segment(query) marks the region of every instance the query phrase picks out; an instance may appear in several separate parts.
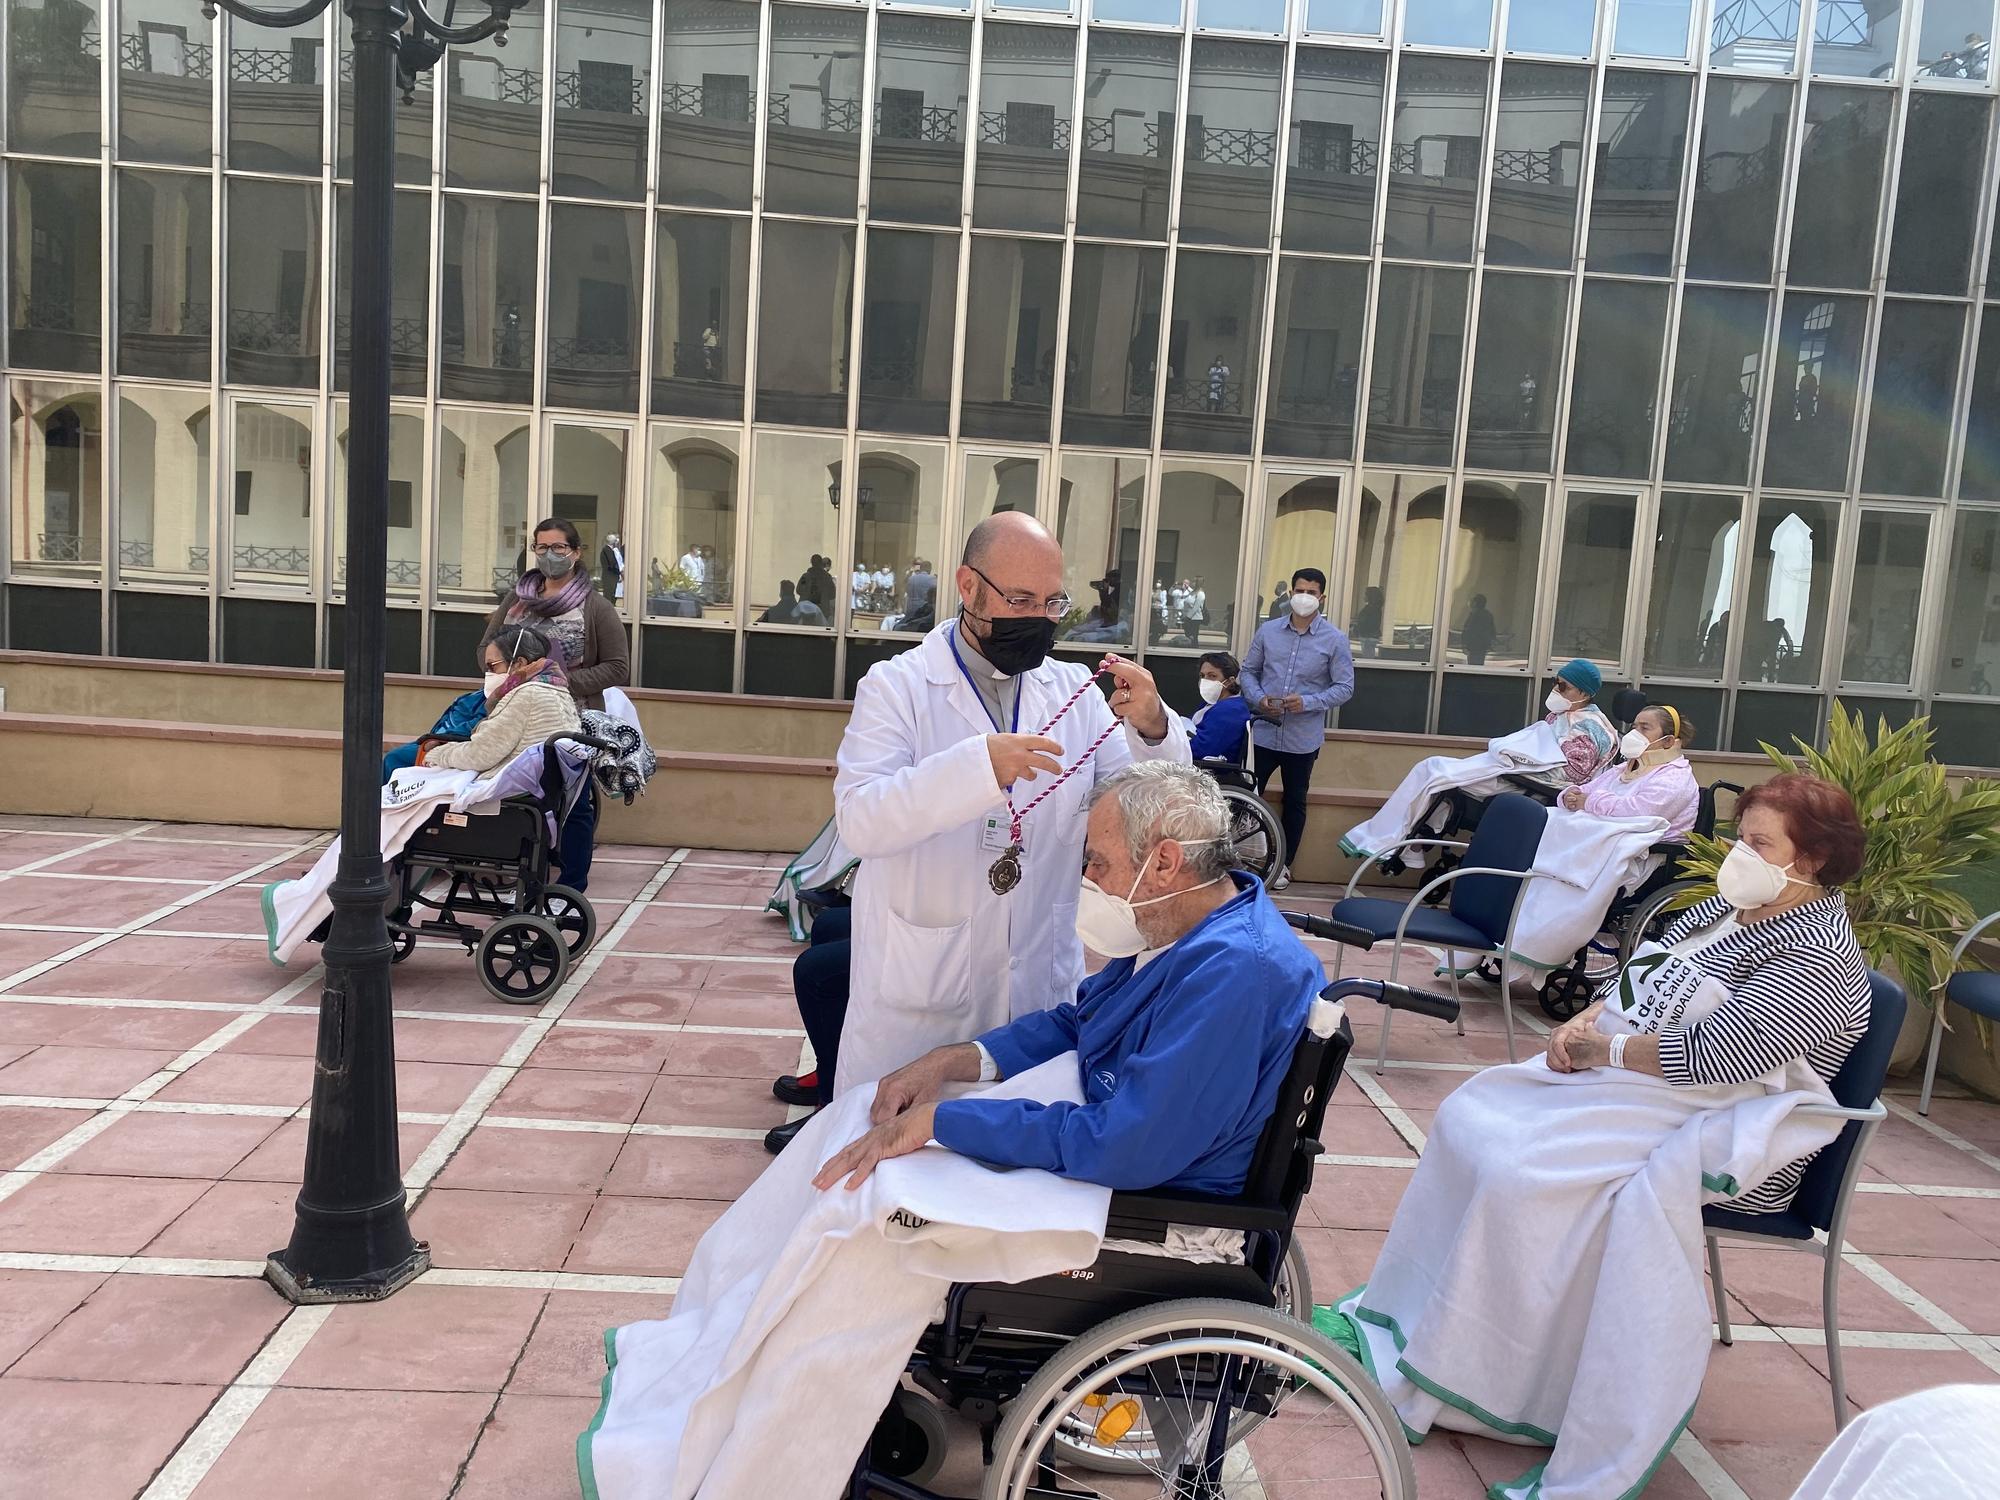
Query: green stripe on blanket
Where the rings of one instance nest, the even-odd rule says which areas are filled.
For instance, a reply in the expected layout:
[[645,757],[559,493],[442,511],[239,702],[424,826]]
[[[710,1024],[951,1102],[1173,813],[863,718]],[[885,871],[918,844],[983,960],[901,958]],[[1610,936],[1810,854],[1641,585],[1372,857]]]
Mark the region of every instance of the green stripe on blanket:
[[605,1418],[611,1392],[612,1379],[617,1363],[615,1328],[606,1329],[603,1336],[607,1369],[602,1379],[600,1402],[589,1425],[576,1441],[577,1464],[583,1500],[600,1500],[594,1472],[592,1443]]

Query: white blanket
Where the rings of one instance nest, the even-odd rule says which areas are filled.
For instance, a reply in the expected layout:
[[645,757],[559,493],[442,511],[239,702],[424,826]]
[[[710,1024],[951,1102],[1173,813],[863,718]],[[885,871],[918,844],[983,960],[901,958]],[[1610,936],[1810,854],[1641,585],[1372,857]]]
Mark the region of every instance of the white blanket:
[[[632,1324],[607,1335],[608,1373],[600,1412],[578,1442],[579,1471],[586,1500],[829,1500],[841,1492],[920,1335],[954,1281],[1021,1281],[1091,1264],[1102,1242],[1109,1190],[1032,1170],[998,1172],[936,1146],[881,1164],[858,1191],[814,1189],[810,1180],[824,1162],[864,1130],[875,1087],[863,1085],[838,1096],[701,1239],[668,1319]],[[1068,1053],[1018,1077],[977,1091],[995,1097],[1081,1100],[1076,1055]]]
[[838,884],[859,864],[858,858],[840,837],[835,820],[830,818],[813,841],[788,864],[766,904],[766,909],[785,916],[793,941],[805,942],[809,934],[803,905],[799,899],[802,892]]
[[1542,721],[1516,733],[1490,741],[1486,751],[1468,757],[1429,757],[1415,765],[1374,816],[1353,828],[1341,840],[1342,851],[1355,858],[1370,859],[1403,840],[1421,833],[1416,824],[1437,794],[1457,788],[1477,797],[1505,790],[1504,774],[1545,772],[1566,764],[1554,726]]
[[1712,1326],[1704,1287],[1700,1207],[1752,1188],[1785,1164],[1827,1145],[1843,1122],[1800,1110],[1828,1096],[1804,1068],[1780,1093],[1758,1084],[1680,1089],[1649,1075],[1604,1069],[1564,1075],[1538,1059],[1477,1074],[1445,1101],[1369,1282],[1338,1304],[1360,1332],[1368,1365],[1414,1435],[1438,1426],[1554,1448],[1547,1462],[1491,1492],[1502,1500],[1600,1500],[1633,1492],[1679,1434],[1692,1411],[1707,1363]]
[[1820,1457],[1791,1500],[1923,1500],[2000,1495],[2000,1386],[1963,1384],[1939,1387],[1905,1396],[1861,1413]]

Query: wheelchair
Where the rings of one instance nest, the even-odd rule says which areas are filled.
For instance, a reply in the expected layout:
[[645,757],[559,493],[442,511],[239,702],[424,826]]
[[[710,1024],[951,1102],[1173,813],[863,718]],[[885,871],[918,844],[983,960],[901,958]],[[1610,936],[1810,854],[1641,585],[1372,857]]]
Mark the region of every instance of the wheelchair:
[[1216,781],[1228,806],[1230,841],[1238,864],[1268,888],[1286,865],[1289,853],[1280,819],[1257,790],[1254,773],[1245,765],[1223,758],[1207,758],[1194,763]]
[[[1311,1325],[1311,1291],[1292,1228],[1323,1148],[1316,1136],[1353,1041],[1344,1014],[1329,1035],[1303,1034],[1256,1149],[1243,1193],[1227,1198],[1168,1190],[1112,1194],[1104,1250],[1093,1266],[1015,1285],[962,1283],[950,1289],[941,1321],[925,1332],[845,1491],[846,1500],[942,1500],[926,1486],[944,1462],[949,1407],[978,1427],[985,1469],[981,1500],[1148,1496],[1169,1500],[1248,1500],[1304,1482],[1341,1493],[1404,1500],[1416,1495],[1413,1461],[1396,1412],[1356,1359]],[[1163,1243],[1173,1225],[1240,1231],[1243,1263],[1206,1265],[1110,1249],[1111,1241]],[[1370,996],[1386,1005],[1452,1020],[1454,1002],[1379,980],[1351,978],[1330,982],[1321,995],[1329,1003]],[[1308,930],[1318,919],[1290,913],[1287,920]]]

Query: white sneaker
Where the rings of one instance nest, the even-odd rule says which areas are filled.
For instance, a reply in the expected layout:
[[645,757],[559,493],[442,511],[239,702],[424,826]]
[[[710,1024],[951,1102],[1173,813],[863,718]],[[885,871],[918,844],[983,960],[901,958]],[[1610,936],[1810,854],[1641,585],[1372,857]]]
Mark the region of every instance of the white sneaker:
[[1288,868],[1281,868],[1271,883],[1271,890],[1276,891],[1282,891],[1288,888],[1291,882]]

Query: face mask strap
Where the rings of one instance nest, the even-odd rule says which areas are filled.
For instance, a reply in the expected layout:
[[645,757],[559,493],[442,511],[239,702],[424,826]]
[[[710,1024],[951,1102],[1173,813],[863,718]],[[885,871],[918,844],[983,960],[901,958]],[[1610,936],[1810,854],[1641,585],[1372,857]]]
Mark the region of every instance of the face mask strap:
[[1226,838],[1219,837],[1202,840],[1163,839],[1149,852],[1124,900],[1129,907],[1136,908],[1164,902],[1197,890],[1205,889],[1226,879],[1226,874],[1197,886],[1140,901],[1132,900],[1152,861],[1153,855],[1168,842],[1174,842],[1184,849],[1228,842]]

